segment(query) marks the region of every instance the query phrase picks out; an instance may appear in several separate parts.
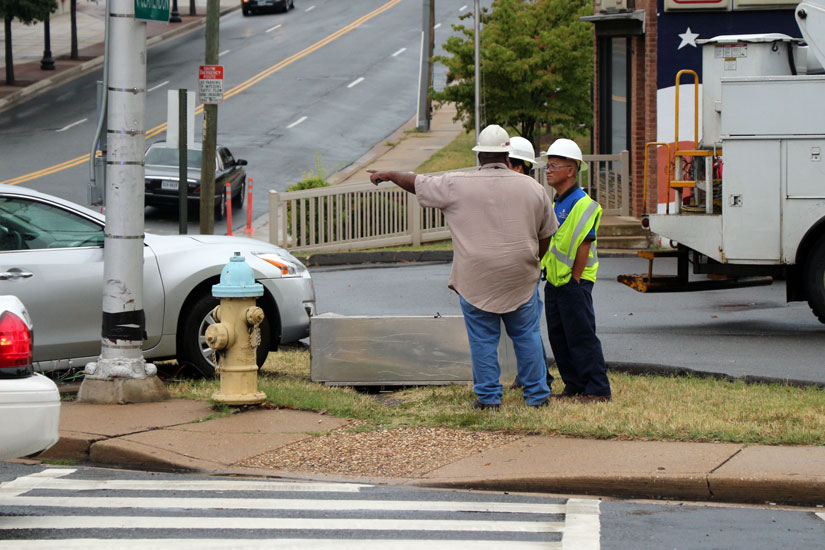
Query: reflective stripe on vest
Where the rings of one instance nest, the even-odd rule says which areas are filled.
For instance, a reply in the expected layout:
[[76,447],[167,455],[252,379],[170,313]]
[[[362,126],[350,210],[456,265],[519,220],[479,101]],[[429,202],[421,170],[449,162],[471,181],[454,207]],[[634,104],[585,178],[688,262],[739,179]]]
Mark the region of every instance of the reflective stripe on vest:
[[[570,280],[577,250],[592,228],[597,231],[601,215],[601,205],[586,195],[578,201],[563,224],[552,238],[550,248],[542,260],[541,265],[546,274],[548,281],[555,286],[562,286]],[[582,274],[582,278],[595,281],[599,259],[595,240],[591,246],[586,266]],[[575,224],[572,231],[567,230],[571,223]]]

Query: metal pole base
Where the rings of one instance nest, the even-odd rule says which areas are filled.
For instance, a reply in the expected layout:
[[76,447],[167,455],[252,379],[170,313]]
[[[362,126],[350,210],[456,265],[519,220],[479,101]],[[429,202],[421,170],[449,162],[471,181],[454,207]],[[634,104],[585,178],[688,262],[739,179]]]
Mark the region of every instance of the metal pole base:
[[255,405],[263,403],[266,399],[266,394],[263,392],[259,392],[248,394],[226,394],[218,392],[212,394],[212,399],[217,402],[232,406]]
[[118,404],[156,402],[169,399],[170,395],[160,379],[156,375],[140,379],[133,378],[129,379],[119,378],[107,380],[86,378],[82,383],[77,395],[77,401],[81,402],[101,404]]

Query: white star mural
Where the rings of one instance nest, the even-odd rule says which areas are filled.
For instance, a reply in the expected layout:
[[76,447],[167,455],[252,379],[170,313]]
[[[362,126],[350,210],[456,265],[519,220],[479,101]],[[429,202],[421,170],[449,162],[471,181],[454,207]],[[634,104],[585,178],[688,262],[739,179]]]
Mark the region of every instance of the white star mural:
[[681,38],[681,42],[677,49],[681,49],[686,46],[689,45],[695,48],[697,47],[695,40],[699,37],[699,33],[693,33],[689,26],[685,32],[677,35]]

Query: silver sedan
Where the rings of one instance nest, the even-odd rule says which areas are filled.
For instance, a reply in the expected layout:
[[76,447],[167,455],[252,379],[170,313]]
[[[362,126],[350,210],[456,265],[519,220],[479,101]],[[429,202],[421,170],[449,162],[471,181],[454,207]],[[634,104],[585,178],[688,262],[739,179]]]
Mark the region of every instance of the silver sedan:
[[[34,348],[35,370],[44,371],[81,367],[99,356],[102,320],[104,216],[86,208],[53,196],[14,186],[0,185],[0,294],[15,295],[25,303],[32,319],[37,336]],[[155,235],[146,233],[144,252],[144,309],[146,317],[145,357],[149,360],[177,358],[180,363],[188,363],[205,376],[215,375],[210,351],[204,340],[205,328],[212,322],[211,311],[218,302],[211,294],[212,285],[218,283],[221,270],[235,252],[241,252],[264,288],[264,295],[257,301],[267,317],[261,327],[261,344],[258,350],[258,365],[281,343],[294,342],[309,335],[309,320],[315,310],[315,292],[309,272],[299,261],[283,249],[263,241],[237,237],[202,235]]]

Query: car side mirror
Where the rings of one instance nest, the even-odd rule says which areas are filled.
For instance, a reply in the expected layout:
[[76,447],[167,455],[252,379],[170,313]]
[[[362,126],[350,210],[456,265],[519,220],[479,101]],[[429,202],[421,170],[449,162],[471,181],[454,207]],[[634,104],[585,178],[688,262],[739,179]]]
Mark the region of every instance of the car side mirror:
[[241,166],[245,166],[248,164],[247,160],[243,159],[237,159],[236,162],[236,164]]

